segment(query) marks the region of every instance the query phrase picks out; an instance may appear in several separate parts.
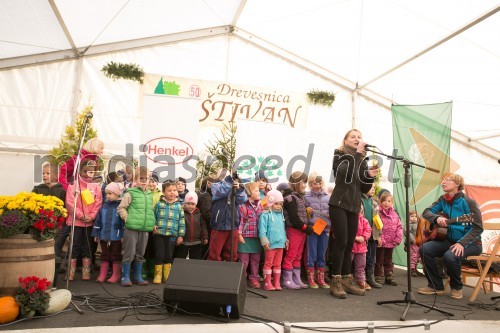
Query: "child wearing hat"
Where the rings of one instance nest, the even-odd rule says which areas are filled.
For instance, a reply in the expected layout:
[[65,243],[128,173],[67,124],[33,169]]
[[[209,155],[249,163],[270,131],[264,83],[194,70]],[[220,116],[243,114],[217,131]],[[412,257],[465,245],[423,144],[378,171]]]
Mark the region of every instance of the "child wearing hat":
[[208,243],[208,234],[206,225],[202,219],[200,210],[197,208],[198,198],[197,194],[193,192],[188,192],[185,196],[183,205],[185,222],[185,235],[176,250],[176,257],[181,258],[187,258],[189,253],[189,259],[201,259],[201,246]]
[[97,216],[93,227],[91,236],[94,237],[95,243],[100,243],[102,251],[101,258],[100,274],[95,282],[103,283],[106,279],[107,274],[110,263],[112,264],[112,276],[106,281],[109,283],[117,283],[120,279],[122,255],[121,256],[122,246],[122,242],[124,227],[125,223],[122,218],[118,215],[117,210],[123,190],[123,184],[112,182],[105,187],[105,193],[106,199]]
[[267,193],[270,189],[270,185],[268,183],[268,179],[265,174],[265,170],[260,170],[255,173],[255,181],[258,185],[260,193],[260,199],[264,199],[265,198]]
[[[282,290],[280,285],[281,269],[281,264],[284,248],[288,249],[288,242],[285,230],[285,221],[282,208],[283,204],[283,195],[278,190],[272,190],[267,193],[266,198],[268,208],[261,213],[259,220],[258,234],[262,245],[265,251],[265,259],[263,268],[264,278],[264,290]],[[273,281],[271,283],[271,273]]]
[[182,177],[178,177],[175,181],[176,187],[178,194],[178,200],[181,205],[183,205],[186,194],[189,192],[186,187],[186,179]]

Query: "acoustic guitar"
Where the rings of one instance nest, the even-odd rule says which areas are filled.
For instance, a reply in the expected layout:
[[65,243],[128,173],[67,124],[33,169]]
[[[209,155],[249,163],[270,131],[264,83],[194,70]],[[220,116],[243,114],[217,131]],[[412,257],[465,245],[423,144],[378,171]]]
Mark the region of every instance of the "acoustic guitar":
[[446,227],[440,226],[422,218],[419,219],[416,233],[415,242],[419,247],[426,242],[432,240],[436,240],[441,241],[445,239],[447,234],[448,229],[447,225],[458,222],[466,223],[470,223],[473,221],[472,214],[465,214],[461,216],[449,219],[445,214],[439,214],[446,218]]

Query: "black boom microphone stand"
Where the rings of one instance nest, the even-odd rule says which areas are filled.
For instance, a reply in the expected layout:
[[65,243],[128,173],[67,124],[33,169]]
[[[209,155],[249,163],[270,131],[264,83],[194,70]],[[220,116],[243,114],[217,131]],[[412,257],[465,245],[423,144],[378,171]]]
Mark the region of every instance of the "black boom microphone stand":
[[404,175],[405,197],[406,221],[405,223],[406,227],[406,243],[408,251],[406,252],[407,258],[407,291],[404,291],[405,297],[403,300],[378,301],[376,305],[389,304],[406,304],[406,305],[400,320],[404,321],[410,306],[414,304],[424,307],[430,310],[434,310],[450,316],[454,316],[454,314],[440,309],[434,306],[430,306],[416,301],[415,297],[412,291],[410,263],[410,248],[408,243],[410,238],[410,231],[409,222],[410,218],[409,209],[409,195],[410,179],[411,175],[409,171],[410,166],[413,165],[429,170],[433,172],[439,173],[439,170],[424,166],[410,161],[402,157],[393,156],[385,154],[379,151],[370,150],[365,148],[365,150],[385,156],[390,159],[397,160],[403,162],[403,166],[405,171]]
[[[73,196],[74,200],[73,205],[73,211],[70,236],[69,252],[66,265],[67,268],[66,273],[66,289],[69,290],[69,284],[70,280],[69,278],[71,266],[72,253],[73,247],[76,215],[77,195],[79,194],[80,184],[80,179],[79,175],[81,163],[81,152],[86,134],[89,124],[90,120],[94,115],[90,112],[86,114],[86,115],[81,139],[76,158],[73,172],[71,180],[72,183],[76,184],[74,189]],[[83,315],[83,311],[71,300],[71,304],[75,307],[77,312]]]

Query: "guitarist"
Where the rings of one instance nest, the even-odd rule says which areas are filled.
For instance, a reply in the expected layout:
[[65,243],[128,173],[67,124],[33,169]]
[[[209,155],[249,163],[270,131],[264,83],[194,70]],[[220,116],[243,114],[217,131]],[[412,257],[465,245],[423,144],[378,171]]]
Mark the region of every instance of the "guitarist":
[[[462,299],[461,263],[467,256],[478,255],[482,252],[481,235],[483,231],[481,213],[476,202],[463,194],[464,184],[464,178],[457,174],[447,174],[441,183],[441,187],[445,193],[430,207],[424,210],[423,217],[430,222],[440,226],[448,228],[446,237],[443,241],[434,240],[424,243],[419,249],[429,286],[417,289],[420,294],[431,295],[444,295],[443,281],[439,275],[435,257],[441,257],[449,275],[451,288],[450,297],[456,299]],[[472,223],[466,223],[450,221],[438,213],[443,213],[451,219],[470,214]]]

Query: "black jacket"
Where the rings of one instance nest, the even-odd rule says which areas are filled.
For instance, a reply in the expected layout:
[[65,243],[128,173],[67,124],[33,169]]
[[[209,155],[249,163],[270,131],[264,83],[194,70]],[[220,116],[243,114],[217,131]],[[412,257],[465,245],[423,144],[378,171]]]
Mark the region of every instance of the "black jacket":
[[198,200],[197,207],[200,211],[203,220],[209,231],[211,230],[210,223],[211,219],[212,201],[212,195],[211,190],[212,189],[208,188],[204,191],[201,191],[198,195]]
[[49,187],[46,185],[42,183],[42,184],[38,185],[33,188],[32,192],[39,194],[50,196],[54,196],[60,199],[64,202],[65,202],[66,195],[66,191],[60,183],[57,183],[51,187]]
[[361,194],[369,191],[373,183],[374,179],[368,175],[368,165],[362,154],[356,152],[354,155],[346,154],[338,150],[335,150],[332,167],[335,178],[335,187],[329,202],[329,205],[337,206],[348,211],[355,213],[359,213],[361,204]]

